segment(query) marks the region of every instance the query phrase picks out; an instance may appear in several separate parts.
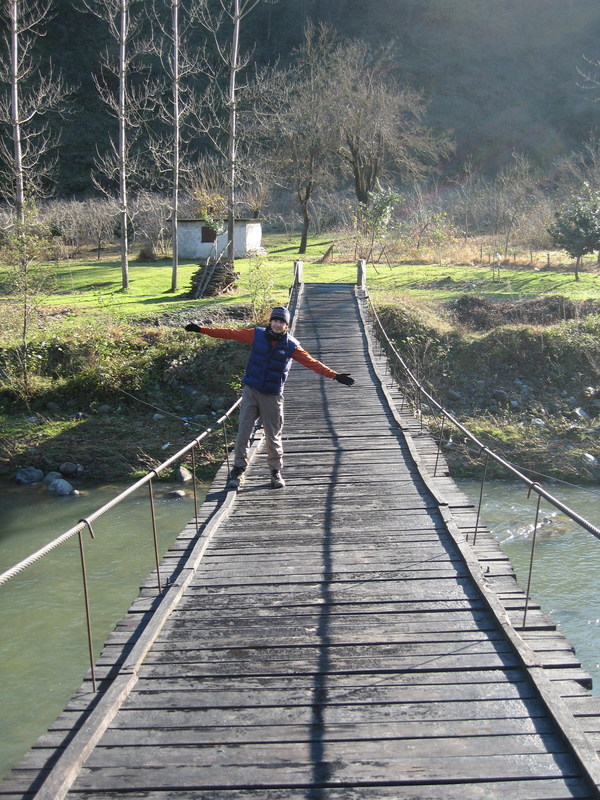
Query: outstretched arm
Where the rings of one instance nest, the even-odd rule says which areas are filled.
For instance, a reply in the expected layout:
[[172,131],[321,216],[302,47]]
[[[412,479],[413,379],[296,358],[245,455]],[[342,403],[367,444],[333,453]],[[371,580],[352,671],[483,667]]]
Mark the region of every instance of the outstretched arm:
[[347,373],[338,373],[310,355],[303,347],[297,346],[292,354],[292,358],[303,366],[312,370],[318,374],[328,378],[334,379],[341,383],[349,386],[353,385],[354,381]]
[[206,335],[216,338],[238,341],[244,343],[249,344],[253,343],[255,328],[244,329],[224,328],[201,326],[194,323],[190,323],[184,327],[188,331]]

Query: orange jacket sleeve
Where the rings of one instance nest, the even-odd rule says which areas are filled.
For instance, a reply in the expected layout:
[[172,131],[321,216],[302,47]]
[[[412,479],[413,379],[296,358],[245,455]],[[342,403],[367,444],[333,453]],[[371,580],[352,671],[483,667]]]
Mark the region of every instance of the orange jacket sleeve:
[[303,366],[312,370],[316,373],[324,377],[330,378],[334,378],[337,373],[332,369],[328,367],[324,364],[311,356],[303,347],[297,346],[292,355],[293,359]]
[[224,328],[200,326],[200,333],[216,338],[238,341],[247,344],[252,344],[254,338],[255,328],[244,329]]

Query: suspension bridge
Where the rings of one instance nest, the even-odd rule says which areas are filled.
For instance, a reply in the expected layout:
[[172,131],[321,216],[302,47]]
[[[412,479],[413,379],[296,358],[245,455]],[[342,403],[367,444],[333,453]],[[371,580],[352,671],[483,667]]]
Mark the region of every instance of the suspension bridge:
[[351,371],[357,383],[351,390],[294,365],[286,388],[285,489],[273,492],[258,430],[246,482],[238,493],[225,490],[227,467],[222,466],[197,517],[184,529],[160,565],[162,588],[157,594],[155,572],[107,642],[95,668],[53,725],[0,786],[0,798],[76,799],[223,800],[319,800],[459,800],[599,798],[600,699],[589,695],[590,680],[569,643],[516,582],[512,567],[478,517],[473,504],[448,477],[434,442],[407,408],[370,333],[363,296],[351,285],[304,285],[298,304],[295,333],[309,352],[340,371]]

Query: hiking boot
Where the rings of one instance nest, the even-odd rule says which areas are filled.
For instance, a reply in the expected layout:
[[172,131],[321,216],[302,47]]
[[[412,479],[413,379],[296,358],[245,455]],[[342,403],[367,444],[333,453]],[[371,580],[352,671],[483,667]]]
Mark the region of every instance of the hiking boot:
[[235,465],[231,471],[230,476],[227,483],[228,488],[237,488],[243,483],[245,479],[244,474],[244,468],[236,466]]
[[274,468],[271,472],[271,484],[272,488],[277,489],[285,487],[285,482],[281,474],[280,470]]

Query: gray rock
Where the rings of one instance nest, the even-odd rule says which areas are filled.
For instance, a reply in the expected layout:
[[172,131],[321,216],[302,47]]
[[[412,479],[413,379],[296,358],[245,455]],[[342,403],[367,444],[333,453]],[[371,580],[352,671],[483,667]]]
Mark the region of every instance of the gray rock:
[[181,387],[181,391],[186,394],[190,396],[194,396],[198,394],[197,389],[192,386],[186,385],[185,385]]
[[547,424],[542,419],[538,418],[532,418],[530,423],[538,426],[543,427]]
[[27,466],[29,467],[22,468],[17,471],[15,480],[19,484],[27,485],[31,484],[40,483],[44,477],[44,473],[43,471],[32,466]]
[[69,419],[72,420],[82,420],[86,418],[86,416],[83,412],[79,411],[70,415],[69,414]]
[[47,484],[48,484],[56,480],[62,480],[62,476],[60,472],[52,471],[48,473],[44,476],[43,482]]
[[210,405],[212,410],[217,411],[226,408],[226,402],[225,398],[221,396],[217,396],[212,399]]
[[501,389],[494,389],[492,392],[492,397],[497,400],[500,401],[504,401],[508,400],[508,395],[506,391]]
[[26,422],[33,424],[37,423],[39,420],[40,419],[36,416],[33,416],[26,418]]
[[461,393],[453,389],[449,389],[447,392],[447,397],[452,400],[460,400],[462,396]]
[[164,415],[159,413],[155,413],[152,418],[155,421],[159,421],[164,419],[165,417]]
[[59,470],[62,476],[71,477],[79,477],[85,471],[82,465],[72,462],[65,462],[60,465]]
[[109,405],[104,404],[104,405],[99,406],[97,410],[99,414],[107,414],[109,413],[111,409]]
[[181,465],[175,469],[175,479],[179,482],[184,483],[192,481],[193,477],[192,473],[184,466]]
[[181,499],[186,497],[186,492],[181,489],[176,489],[166,493],[165,497],[169,499]]
[[195,413],[201,413],[209,410],[211,405],[210,399],[207,395],[203,394],[195,397],[193,404],[193,409]]
[[56,403],[52,401],[50,401],[46,404],[46,408],[51,411],[55,412],[60,411],[60,406]]
[[573,414],[581,419],[585,420],[590,419],[590,415],[582,408],[579,407],[574,409]]
[[599,463],[598,462],[597,458],[593,455],[589,453],[584,453],[582,457],[582,460],[586,463],[590,465],[595,466]]
[[72,485],[67,481],[61,478],[51,481],[48,485],[48,492],[55,496],[68,496],[78,494]]
[[511,408],[516,409],[518,409],[520,406],[520,402],[517,400],[511,400],[510,403]]

